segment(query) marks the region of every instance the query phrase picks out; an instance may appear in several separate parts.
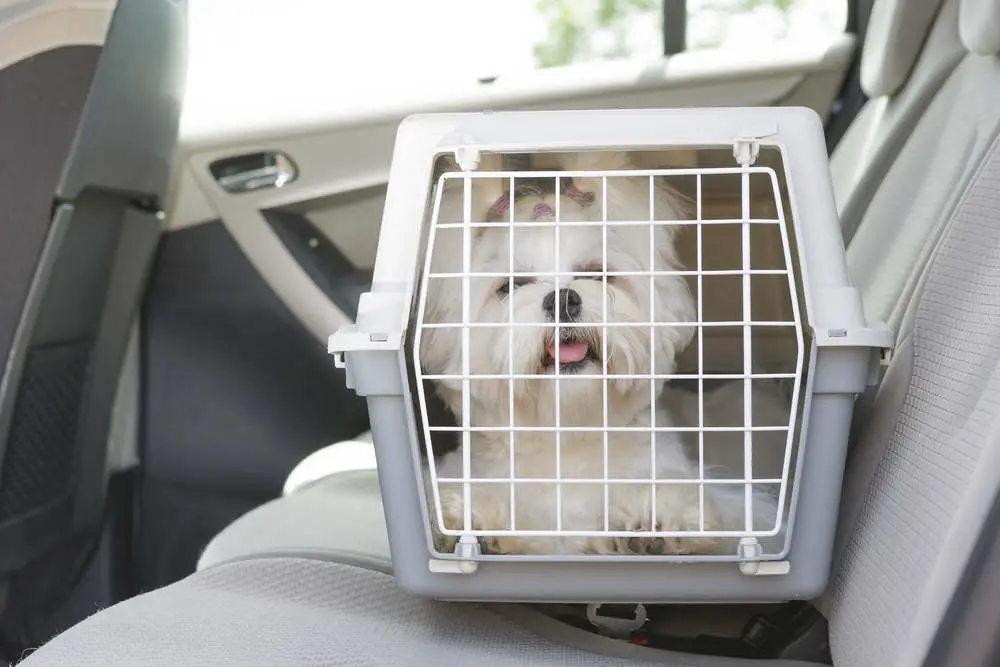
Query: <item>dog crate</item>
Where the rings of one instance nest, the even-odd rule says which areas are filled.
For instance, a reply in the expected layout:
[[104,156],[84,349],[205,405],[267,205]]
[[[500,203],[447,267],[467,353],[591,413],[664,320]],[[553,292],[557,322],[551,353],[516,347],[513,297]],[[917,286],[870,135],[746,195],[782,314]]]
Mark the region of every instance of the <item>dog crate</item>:
[[882,324],[866,321],[859,293],[850,285],[833,197],[822,125],[812,110],[795,108],[714,108],[708,109],[524,112],[420,115],[404,120],[397,135],[371,292],[362,295],[356,323],[331,335],[330,350],[354,390],[367,397],[396,583],[409,592],[448,600],[543,602],[764,602],[816,597],[826,587],[853,403],[878,377],[878,364],[894,338]]

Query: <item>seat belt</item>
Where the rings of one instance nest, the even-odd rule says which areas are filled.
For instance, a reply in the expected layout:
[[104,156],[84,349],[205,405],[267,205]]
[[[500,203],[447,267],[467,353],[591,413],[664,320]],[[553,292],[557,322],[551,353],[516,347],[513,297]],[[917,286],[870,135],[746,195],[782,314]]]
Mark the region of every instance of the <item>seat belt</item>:
[[777,660],[793,660],[828,665],[832,665],[829,644],[827,621],[812,604],[802,601],[792,601],[779,606],[775,611],[755,616],[748,620],[739,637],[700,635],[693,637],[680,637],[638,632],[630,638],[630,642],[652,648],[699,654],[748,659]]
[[675,608],[662,605],[598,604],[599,614],[591,604],[585,613],[576,605],[557,605],[558,613],[551,610],[541,612],[576,628],[625,642],[650,648],[706,655],[747,659],[792,660],[827,665],[831,664],[827,620],[812,604],[804,601],[793,601],[776,606],[771,612],[754,616],[747,621],[739,636],[700,635],[694,636],[675,636],[650,630],[647,616]]

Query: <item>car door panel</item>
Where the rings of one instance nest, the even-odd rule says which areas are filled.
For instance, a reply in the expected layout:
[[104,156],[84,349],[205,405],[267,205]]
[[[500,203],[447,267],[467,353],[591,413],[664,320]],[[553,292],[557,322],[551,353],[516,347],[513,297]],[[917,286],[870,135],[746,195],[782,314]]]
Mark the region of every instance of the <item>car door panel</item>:
[[[329,199],[385,186],[397,124],[407,114],[435,110],[574,108],[748,105],[790,104],[811,106],[826,118],[854,47],[854,38],[844,34],[825,49],[810,51],[776,49],[766,58],[744,60],[709,52],[677,55],[654,66],[624,68],[617,64],[591,70],[586,82],[544,71],[505,86],[500,83],[451,99],[361,115],[335,114],[327,122],[296,120],[277,123],[270,130],[257,126],[267,115],[246,116],[213,141],[204,122],[191,125],[185,176],[178,194],[179,201],[202,200],[201,205],[181,205],[170,224],[179,227],[195,224],[200,216],[209,219],[221,218],[263,277],[316,338],[322,340],[347,320],[342,312],[332,306],[267,225],[260,210],[307,202],[307,216],[322,221],[343,217],[335,210],[348,200]],[[225,191],[213,178],[208,167],[215,161],[238,154],[277,149],[292,157],[298,168],[299,179],[282,187],[235,195]],[[352,245],[371,252],[377,243],[381,209],[372,200],[351,228]],[[200,192],[188,194],[191,187]]]
[[282,483],[296,462],[329,441],[348,438],[368,428],[363,401],[346,388],[343,372],[332,365],[324,347],[301,324],[262,279],[223,224],[217,220],[178,231],[163,238],[142,314],[142,422],[140,455],[143,465],[138,542],[141,546],[139,574],[142,586],[154,586],[192,569],[201,547],[226,523],[265,500],[280,494]]

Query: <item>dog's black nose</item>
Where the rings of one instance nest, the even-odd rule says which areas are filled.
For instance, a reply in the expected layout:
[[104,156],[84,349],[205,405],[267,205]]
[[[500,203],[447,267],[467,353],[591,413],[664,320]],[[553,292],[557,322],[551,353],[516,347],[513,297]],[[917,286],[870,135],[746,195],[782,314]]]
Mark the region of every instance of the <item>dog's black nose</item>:
[[[575,320],[579,317],[582,307],[582,300],[579,294],[575,290],[567,288],[559,289],[559,321],[566,322]],[[547,294],[543,300],[543,308],[549,317],[554,320],[555,318],[556,292],[552,291]]]

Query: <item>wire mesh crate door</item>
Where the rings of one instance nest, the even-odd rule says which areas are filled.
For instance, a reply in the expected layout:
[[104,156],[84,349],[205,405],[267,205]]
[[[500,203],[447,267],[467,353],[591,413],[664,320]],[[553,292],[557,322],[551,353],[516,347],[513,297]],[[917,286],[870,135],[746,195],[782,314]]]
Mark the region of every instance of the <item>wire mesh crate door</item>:
[[[583,553],[670,558],[737,559],[736,539],[777,535],[783,522],[804,358],[802,319],[779,181],[771,167],[742,166],[722,168],[573,171],[472,171],[444,173],[437,182],[424,264],[419,283],[413,354],[432,522],[440,555],[448,558],[457,544],[473,545],[464,556],[520,556],[558,558]],[[793,367],[775,373],[755,368],[754,345],[758,328],[791,331],[796,345]],[[792,318],[760,321],[753,317],[754,277],[776,277],[786,283]],[[704,231],[721,224],[740,228],[740,266],[706,268]],[[728,175],[740,178],[740,212],[729,218],[706,218],[703,206],[704,188],[712,179]],[[705,282],[721,276],[740,281],[740,317],[705,319]],[[784,423],[756,424],[754,397],[759,382],[790,382],[790,405]],[[658,182],[684,176],[695,182],[692,216],[657,211]],[[719,371],[706,356],[706,337],[733,328],[741,334],[742,368]],[[706,412],[718,382],[742,388],[738,424],[716,424]],[[776,228],[783,268],[756,268],[751,257],[752,228]],[[713,475],[714,439],[741,439],[742,463],[736,476]],[[609,211],[609,190],[626,182],[645,191],[643,216]],[[678,419],[679,408],[664,409],[662,388],[685,382],[694,384],[692,420]],[[781,437],[780,466],[763,476],[755,471],[755,438]],[[694,266],[682,266],[662,252],[676,233],[693,231],[697,238]],[[447,395],[455,413],[455,424],[433,424],[428,414],[426,382]],[[770,188],[776,215],[753,218],[750,183],[759,174]],[[696,369],[675,369],[676,346],[658,343],[686,338],[698,351]],[[476,184],[493,182],[501,193],[487,216],[478,215]],[[759,486],[774,489],[774,515],[765,526],[755,514]],[[455,456],[436,460],[431,443],[442,433],[458,436]],[[432,341],[439,347],[449,340],[451,365],[425,360]],[[683,281],[694,291],[689,312],[672,304]],[[733,521],[705,518],[721,504],[740,507]],[[460,211],[447,212],[449,195],[461,202]],[[601,400],[597,410],[582,410],[594,394]],[[459,299],[458,309],[436,305],[447,298]],[[484,420],[479,403],[493,401]],[[505,549],[501,545],[527,546],[526,552]],[[627,518],[615,509],[622,503],[630,509]]]

